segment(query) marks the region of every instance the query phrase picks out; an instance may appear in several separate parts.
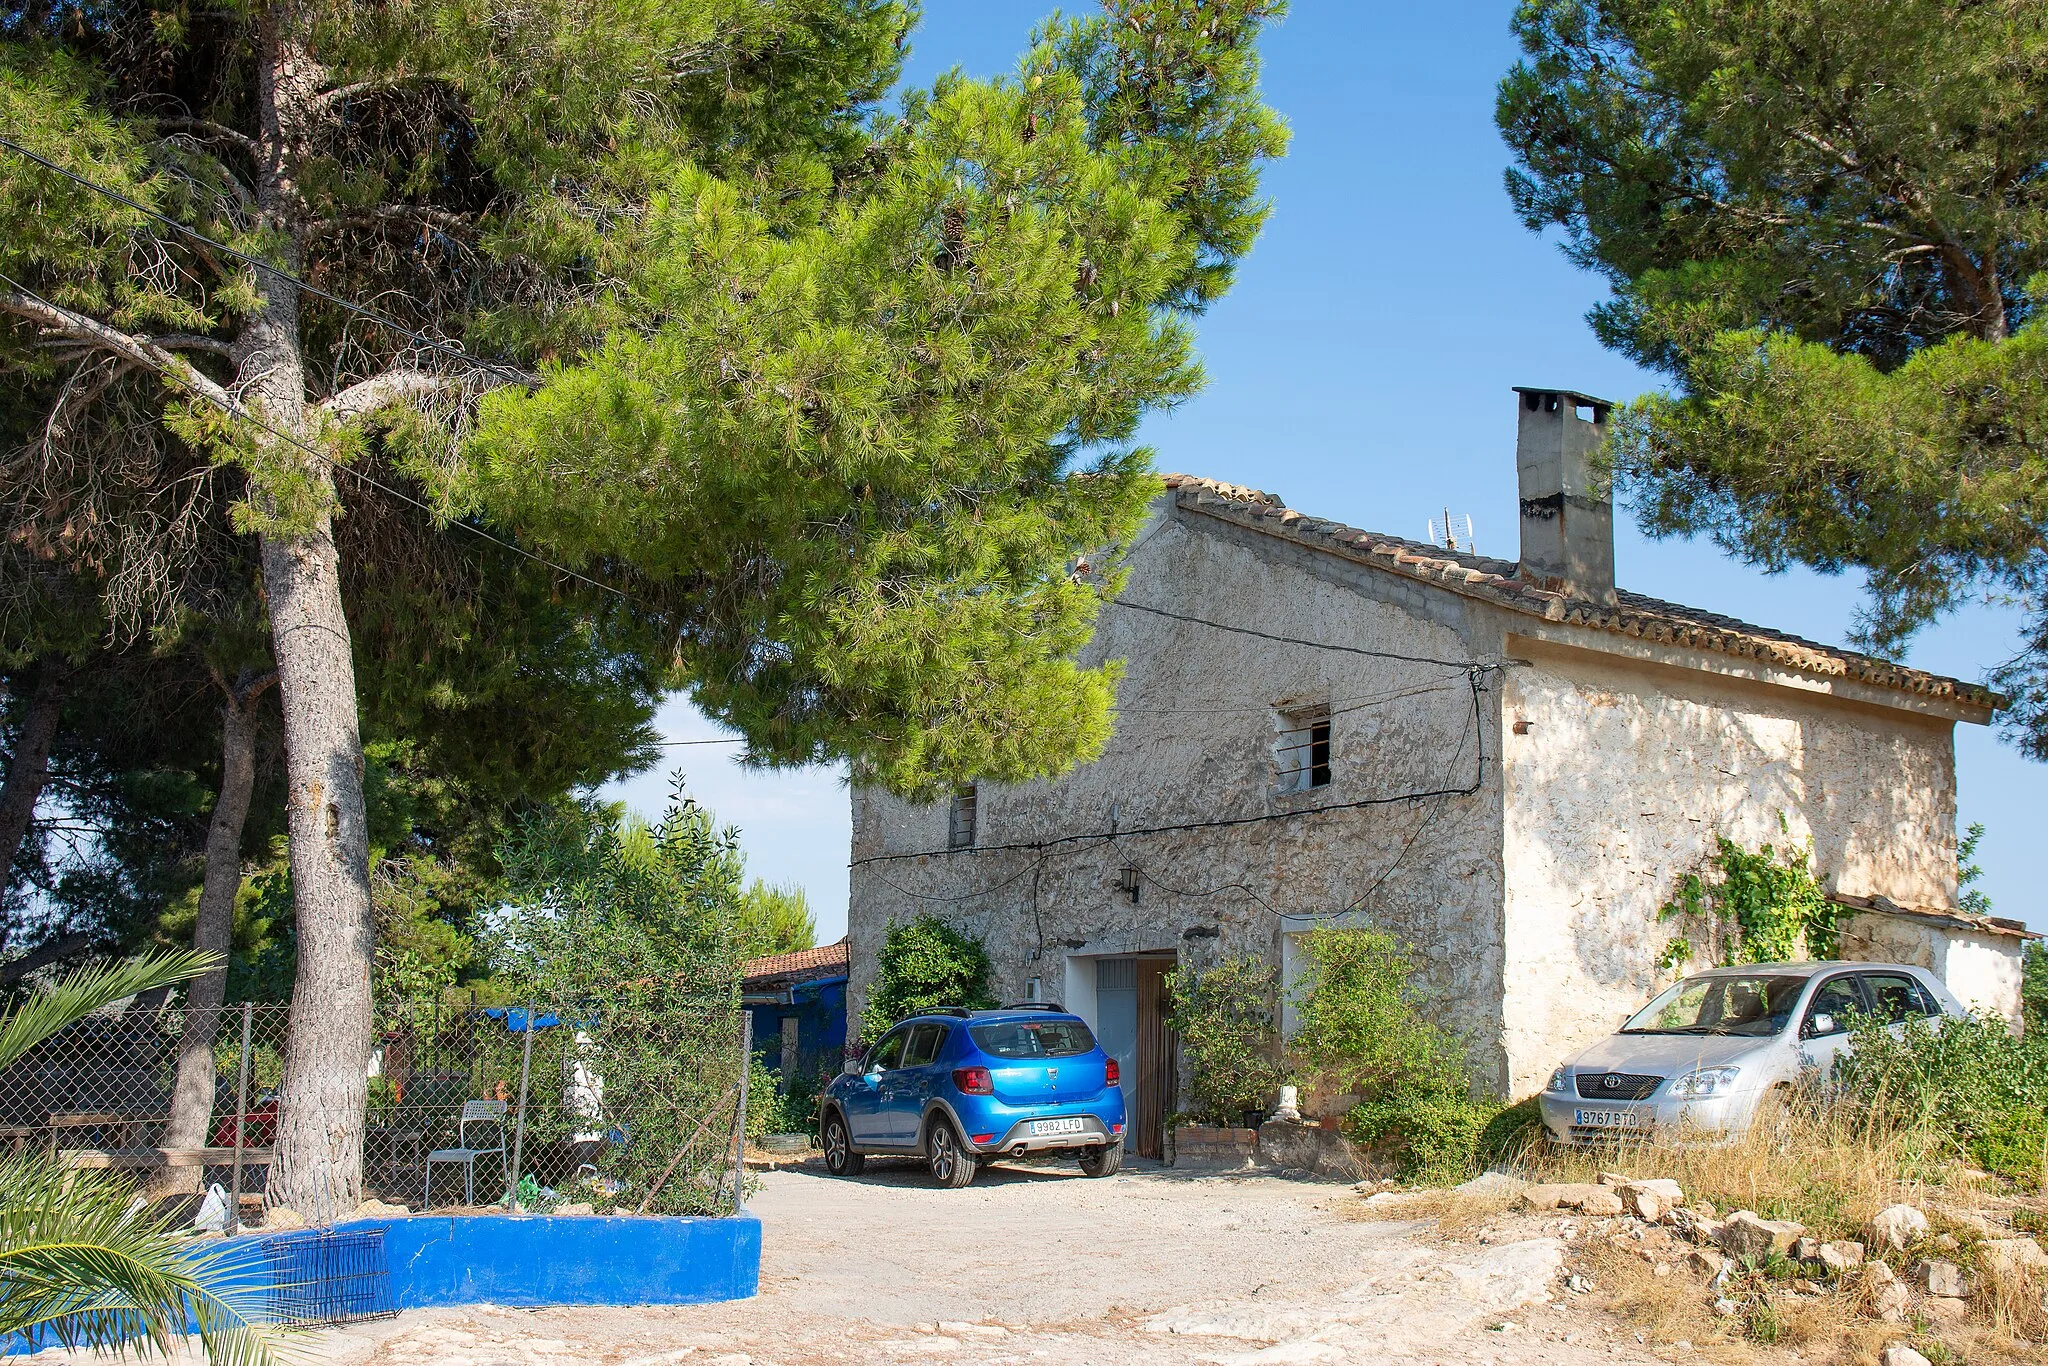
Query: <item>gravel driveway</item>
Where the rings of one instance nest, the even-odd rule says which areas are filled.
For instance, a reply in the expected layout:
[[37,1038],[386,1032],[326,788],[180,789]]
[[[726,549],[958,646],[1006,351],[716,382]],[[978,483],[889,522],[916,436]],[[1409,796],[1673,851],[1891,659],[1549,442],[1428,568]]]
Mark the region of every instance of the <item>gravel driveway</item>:
[[822,1363],[962,1362],[977,1366],[1208,1362],[1239,1364],[1409,1361],[1522,1363],[1656,1360],[1581,1305],[1566,1310],[1550,1302],[1563,1245],[1551,1238],[1444,1246],[1421,1225],[1347,1218],[1360,1198],[1346,1187],[1249,1174],[1195,1174],[1135,1163],[1116,1178],[1089,1181],[1067,1166],[991,1168],[966,1191],[935,1190],[919,1165],[876,1160],[860,1180],[834,1180],[813,1165],[768,1172],[753,1206],[765,1224],[761,1294],[751,1301],[703,1306],[529,1311],[486,1306],[406,1313],[396,1320],[323,1335],[306,1345],[308,1361],[433,1366],[811,1366]]

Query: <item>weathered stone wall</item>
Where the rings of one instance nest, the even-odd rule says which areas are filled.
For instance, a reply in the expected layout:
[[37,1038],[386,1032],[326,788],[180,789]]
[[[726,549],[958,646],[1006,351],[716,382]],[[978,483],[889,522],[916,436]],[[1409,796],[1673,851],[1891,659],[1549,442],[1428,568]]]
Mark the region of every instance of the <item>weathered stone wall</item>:
[[1657,918],[1683,876],[1712,852],[1717,834],[1749,847],[1812,844],[1817,871],[1829,890],[1936,906],[1951,905],[1955,889],[1952,721],[1694,668],[1675,651],[1669,665],[1510,637],[1508,651],[1529,661],[1510,670],[1505,691],[1507,988],[1504,1015],[1512,1088],[1518,1095],[1540,1086],[1558,1061],[1615,1025],[1660,986],[1657,958],[1676,930]]
[[[870,789],[854,793],[851,1009],[864,1002],[885,926],[929,910],[982,936],[995,962],[1000,995],[1021,1000],[1034,976],[1048,999],[1075,1000],[1093,987],[1066,979],[1069,958],[1146,951],[1175,951],[1183,962],[1254,953],[1282,961],[1282,932],[1355,907],[1333,923],[1380,925],[1412,944],[1449,1023],[1474,1038],[1478,1062],[1498,1073],[1502,958],[1497,672],[1483,674],[1477,705],[1465,662],[1492,657],[1458,597],[1173,508],[1170,498],[1134,553],[1125,601],[1257,631],[1345,647],[1339,651],[1262,639],[1116,606],[1106,609],[1089,658],[1126,658],[1116,731],[1103,757],[1059,779],[1012,787],[981,785],[977,851],[946,854],[947,805],[914,806]],[[1286,796],[1275,792],[1275,704],[1326,701],[1332,709],[1333,783]],[[1122,867],[1140,869],[1136,905],[1116,887]],[[1462,788],[1472,794],[1404,799],[1410,794]],[[924,856],[862,862],[875,855],[921,852]]]

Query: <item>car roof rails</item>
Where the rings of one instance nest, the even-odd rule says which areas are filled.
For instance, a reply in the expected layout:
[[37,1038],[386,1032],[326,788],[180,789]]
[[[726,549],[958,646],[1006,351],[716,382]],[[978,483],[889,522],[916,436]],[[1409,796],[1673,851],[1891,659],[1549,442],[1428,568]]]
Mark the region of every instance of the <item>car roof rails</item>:
[[1012,1002],[999,1008],[1005,1011],[1043,1011],[1055,1013],[1067,1013],[1061,1003],[1045,1001]]
[[955,1006],[940,1006],[924,1010],[909,1018],[940,1015],[966,1019],[972,1014],[967,1008]]

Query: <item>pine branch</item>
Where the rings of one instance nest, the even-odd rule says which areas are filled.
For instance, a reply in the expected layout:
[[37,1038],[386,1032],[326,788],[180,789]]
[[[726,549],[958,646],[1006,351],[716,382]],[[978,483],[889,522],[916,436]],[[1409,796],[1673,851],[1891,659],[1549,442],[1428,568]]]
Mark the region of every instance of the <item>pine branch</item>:
[[242,410],[231,394],[170,348],[148,337],[123,332],[89,317],[10,287],[0,293],[0,313],[8,313],[36,324],[43,332],[111,353],[158,372],[175,385],[190,390],[232,414]]

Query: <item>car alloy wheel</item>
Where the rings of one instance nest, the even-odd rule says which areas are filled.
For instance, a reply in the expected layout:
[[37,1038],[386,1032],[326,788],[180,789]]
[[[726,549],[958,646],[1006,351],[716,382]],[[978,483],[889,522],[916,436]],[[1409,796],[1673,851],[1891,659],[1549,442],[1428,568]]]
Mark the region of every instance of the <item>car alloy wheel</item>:
[[835,1113],[826,1120],[821,1137],[827,1171],[836,1176],[851,1176],[859,1174],[864,1166],[865,1156],[851,1150],[850,1137],[843,1119]]
[[951,1123],[943,1117],[933,1119],[927,1142],[928,1164],[933,1177],[943,1188],[963,1188],[972,1182],[978,1170],[978,1165],[974,1157],[963,1149],[961,1142]]

